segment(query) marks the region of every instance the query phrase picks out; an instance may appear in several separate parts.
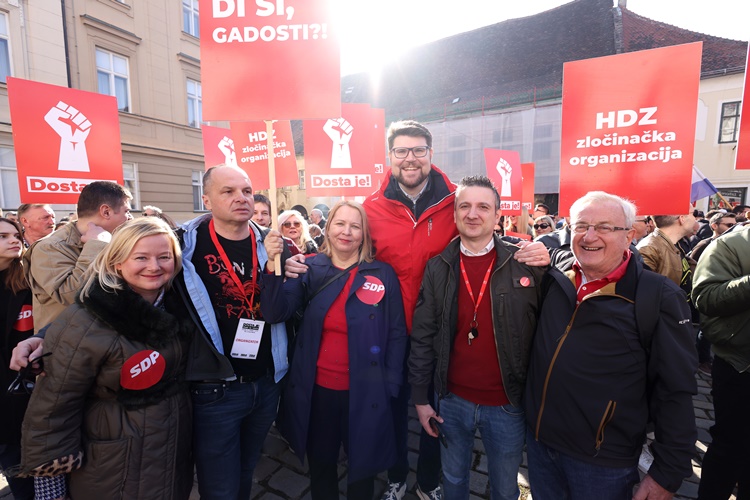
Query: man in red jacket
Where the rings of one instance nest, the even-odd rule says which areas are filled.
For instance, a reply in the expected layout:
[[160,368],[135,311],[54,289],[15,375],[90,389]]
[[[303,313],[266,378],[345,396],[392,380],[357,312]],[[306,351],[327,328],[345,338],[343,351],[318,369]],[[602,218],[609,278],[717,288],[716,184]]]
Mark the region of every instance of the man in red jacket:
[[[376,252],[376,258],[391,265],[399,277],[404,304],[407,330],[411,331],[413,313],[427,260],[441,253],[451,240],[458,234],[453,216],[456,185],[433,164],[432,134],[424,125],[416,121],[408,120],[391,123],[387,133],[387,138],[391,171],[387,173],[379,189],[365,200],[364,204]],[[399,460],[388,472],[389,484],[382,500],[401,500],[406,492],[406,479],[409,469],[407,453],[409,385],[405,379],[399,397],[392,405],[394,416]],[[442,499],[442,493],[439,485],[441,469],[438,440],[422,431],[418,458],[416,495],[423,500]],[[533,243],[516,253],[516,260],[534,265],[548,265],[549,255],[542,243]],[[286,275],[292,277],[307,269],[294,261],[303,259],[296,257],[287,260]]]

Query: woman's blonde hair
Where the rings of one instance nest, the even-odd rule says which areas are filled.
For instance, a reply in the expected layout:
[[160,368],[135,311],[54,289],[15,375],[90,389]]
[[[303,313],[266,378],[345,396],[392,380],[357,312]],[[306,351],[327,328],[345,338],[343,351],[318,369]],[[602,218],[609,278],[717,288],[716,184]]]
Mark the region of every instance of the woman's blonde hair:
[[84,284],[80,293],[80,298],[83,299],[88,296],[95,282],[98,282],[101,287],[106,290],[123,290],[126,284],[115,267],[126,261],[138,241],[146,237],[157,235],[165,235],[168,239],[175,262],[174,271],[167,284],[168,289],[173,279],[179,272],[182,266],[181,251],[179,243],[172,230],[166,222],[156,217],[144,217],[127,221],[115,230],[111,241],[97,257],[88,269],[84,277]]
[[300,243],[303,247],[308,242],[314,242],[314,241],[309,232],[309,224],[299,211],[295,210],[285,210],[278,217],[278,227],[280,232],[284,223],[292,216],[296,217],[301,224],[300,239]]
[[362,222],[363,240],[359,250],[359,263],[366,262],[373,262],[375,255],[375,251],[370,232],[368,221],[365,210],[361,204],[353,201],[344,200],[335,204],[329,211],[324,234],[324,242],[321,248],[321,252],[329,257],[332,257],[332,251],[329,242],[329,232],[331,225],[335,218],[337,211],[342,207],[346,206],[357,210],[360,214]]

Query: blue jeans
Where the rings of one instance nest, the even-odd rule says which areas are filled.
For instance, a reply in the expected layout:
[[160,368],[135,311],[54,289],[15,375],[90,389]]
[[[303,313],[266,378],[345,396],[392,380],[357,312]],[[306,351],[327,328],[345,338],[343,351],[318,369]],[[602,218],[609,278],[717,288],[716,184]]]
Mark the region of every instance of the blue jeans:
[[[390,483],[406,482],[410,466],[408,460],[408,412],[410,404],[411,387],[408,381],[408,359],[411,345],[407,342],[407,351],[405,356],[403,373],[404,379],[399,391],[398,397],[391,400],[394,423],[394,431],[396,439],[397,461],[388,471],[388,479]],[[432,491],[440,486],[441,465],[440,460],[440,446],[437,439],[427,434],[420,426],[420,433],[416,475],[417,483],[424,492]],[[434,408],[434,398],[430,398],[430,403]]]
[[441,447],[441,458],[443,470],[443,485],[446,500],[468,499],[470,470],[473,459],[474,437],[478,428],[486,452],[492,500],[516,500],[519,495],[517,476],[522,459],[525,433],[525,422],[523,410],[509,404],[504,406],[487,406],[475,404],[450,393],[440,401],[439,414],[444,420],[442,430],[446,437],[447,447]]
[[269,430],[277,414],[280,392],[280,385],[274,382],[273,375],[268,375],[250,383],[233,382],[210,384],[196,384],[191,388],[194,421],[193,425],[194,451],[201,500],[248,500],[250,496],[254,469],[260,457],[262,446]]
[[535,440],[533,432],[529,429],[527,436],[527,454],[530,486],[533,500],[631,500],[634,486],[640,481],[637,465],[631,467],[619,468],[599,466],[578,460],[557,451]]

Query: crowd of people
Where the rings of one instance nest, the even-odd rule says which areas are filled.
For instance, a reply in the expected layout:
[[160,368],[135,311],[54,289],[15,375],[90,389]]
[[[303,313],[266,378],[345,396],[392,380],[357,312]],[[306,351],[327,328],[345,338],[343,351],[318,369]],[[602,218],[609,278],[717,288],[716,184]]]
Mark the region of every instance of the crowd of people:
[[76,212],[58,229],[50,205],[22,205],[13,219],[0,217],[1,376],[9,390],[1,394],[0,463],[16,499],[188,499],[195,474],[201,499],[249,499],[262,446],[274,422],[298,459],[309,464],[310,494],[314,500],[339,499],[340,448],[347,454],[347,498],[372,500],[376,475],[387,470],[388,484],[382,500],[401,500],[408,490],[408,407],[413,403],[421,426],[414,492],[420,499],[468,499],[476,431],[486,452],[491,499],[518,499],[517,474],[526,450],[533,499],[668,499],[691,473],[697,434],[693,412],[696,369],[713,375],[715,425],[703,465],[699,499],[727,499],[734,489],[746,495],[750,464],[745,453],[750,437],[739,410],[750,404],[750,317],[744,307],[750,298],[750,228],[744,227],[748,207],[704,214],[642,215],[630,201],[608,193],[592,191],[574,202],[568,219],[559,220],[543,202],[517,216],[502,217],[497,189],[486,176],[468,176],[455,185],[433,162],[432,134],[417,121],[391,123],[387,134],[390,168],[378,190],[363,201],[282,211],[274,221],[269,198],[255,193],[246,172],[224,164],[205,171],[202,201],[209,212],[179,225],[158,207],[144,206],[143,217],[132,218],[129,191],[110,181],[91,182],[81,191]]

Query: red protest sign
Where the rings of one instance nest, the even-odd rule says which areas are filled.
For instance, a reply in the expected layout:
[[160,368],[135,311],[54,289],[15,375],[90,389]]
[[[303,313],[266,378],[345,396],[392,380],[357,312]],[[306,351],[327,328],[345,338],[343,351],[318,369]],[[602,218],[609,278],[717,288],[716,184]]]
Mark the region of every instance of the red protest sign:
[[226,128],[201,125],[204,151],[205,170],[221,164],[238,167],[236,154],[232,137],[232,131]]
[[225,120],[240,121],[278,119],[316,119],[340,114],[340,58],[337,34],[333,25],[329,0],[200,0],[201,71],[203,98],[203,116],[205,120]]
[[[568,215],[568,209],[574,201],[589,191],[600,190],[628,198],[635,202],[640,213],[667,214],[683,213],[689,203],[702,47],[701,42],[565,63],[563,85],[560,187],[560,215]],[[669,196],[664,196],[664,187],[669,185]]]
[[520,155],[517,151],[497,150],[486,148],[484,150],[487,176],[494,182],[501,199],[501,207],[503,215],[520,215],[523,183],[522,178],[522,172],[520,160]]
[[[742,104],[739,131],[735,161],[735,169],[750,169],[750,86],[748,80],[747,66],[746,65],[745,79]],[[748,57],[750,57],[750,44],[748,50]],[[750,64],[750,59],[747,60]]]
[[373,144],[373,154],[374,174],[380,178],[384,172],[387,155],[387,149],[385,123],[385,110],[382,108],[371,108],[371,114],[374,125]]
[[[325,120],[308,120],[303,123],[305,150],[306,189],[308,196],[366,196],[372,193],[377,187],[373,184],[374,174],[383,171],[384,156],[382,151],[384,123],[384,114],[366,104],[342,104],[342,116]],[[378,152],[374,151],[375,144],[379,145]]]
[[535,200],[534,196],[535,192],[535,163],[521,163],[522,177],[522,207],[527,209],[531,214],[533,209]]
[[[237,163],[239,167],[246,171],[252,182],[254,191],[269,189],[269,166],[267,150],[267,142],[268,136],[265,122],[231,122],[231,129]],[[289,121],[278,121],[273,123],[274,156],[275,160],[276,186],[295,186],[299,184],[291,125]]]
[[21,203],[48,203],[77,204],[79,194],[85,185],[96,180],[107,180],[123,184],[122,158],[120,141],[119,118],[115,97],[10,77],[7,82]]

